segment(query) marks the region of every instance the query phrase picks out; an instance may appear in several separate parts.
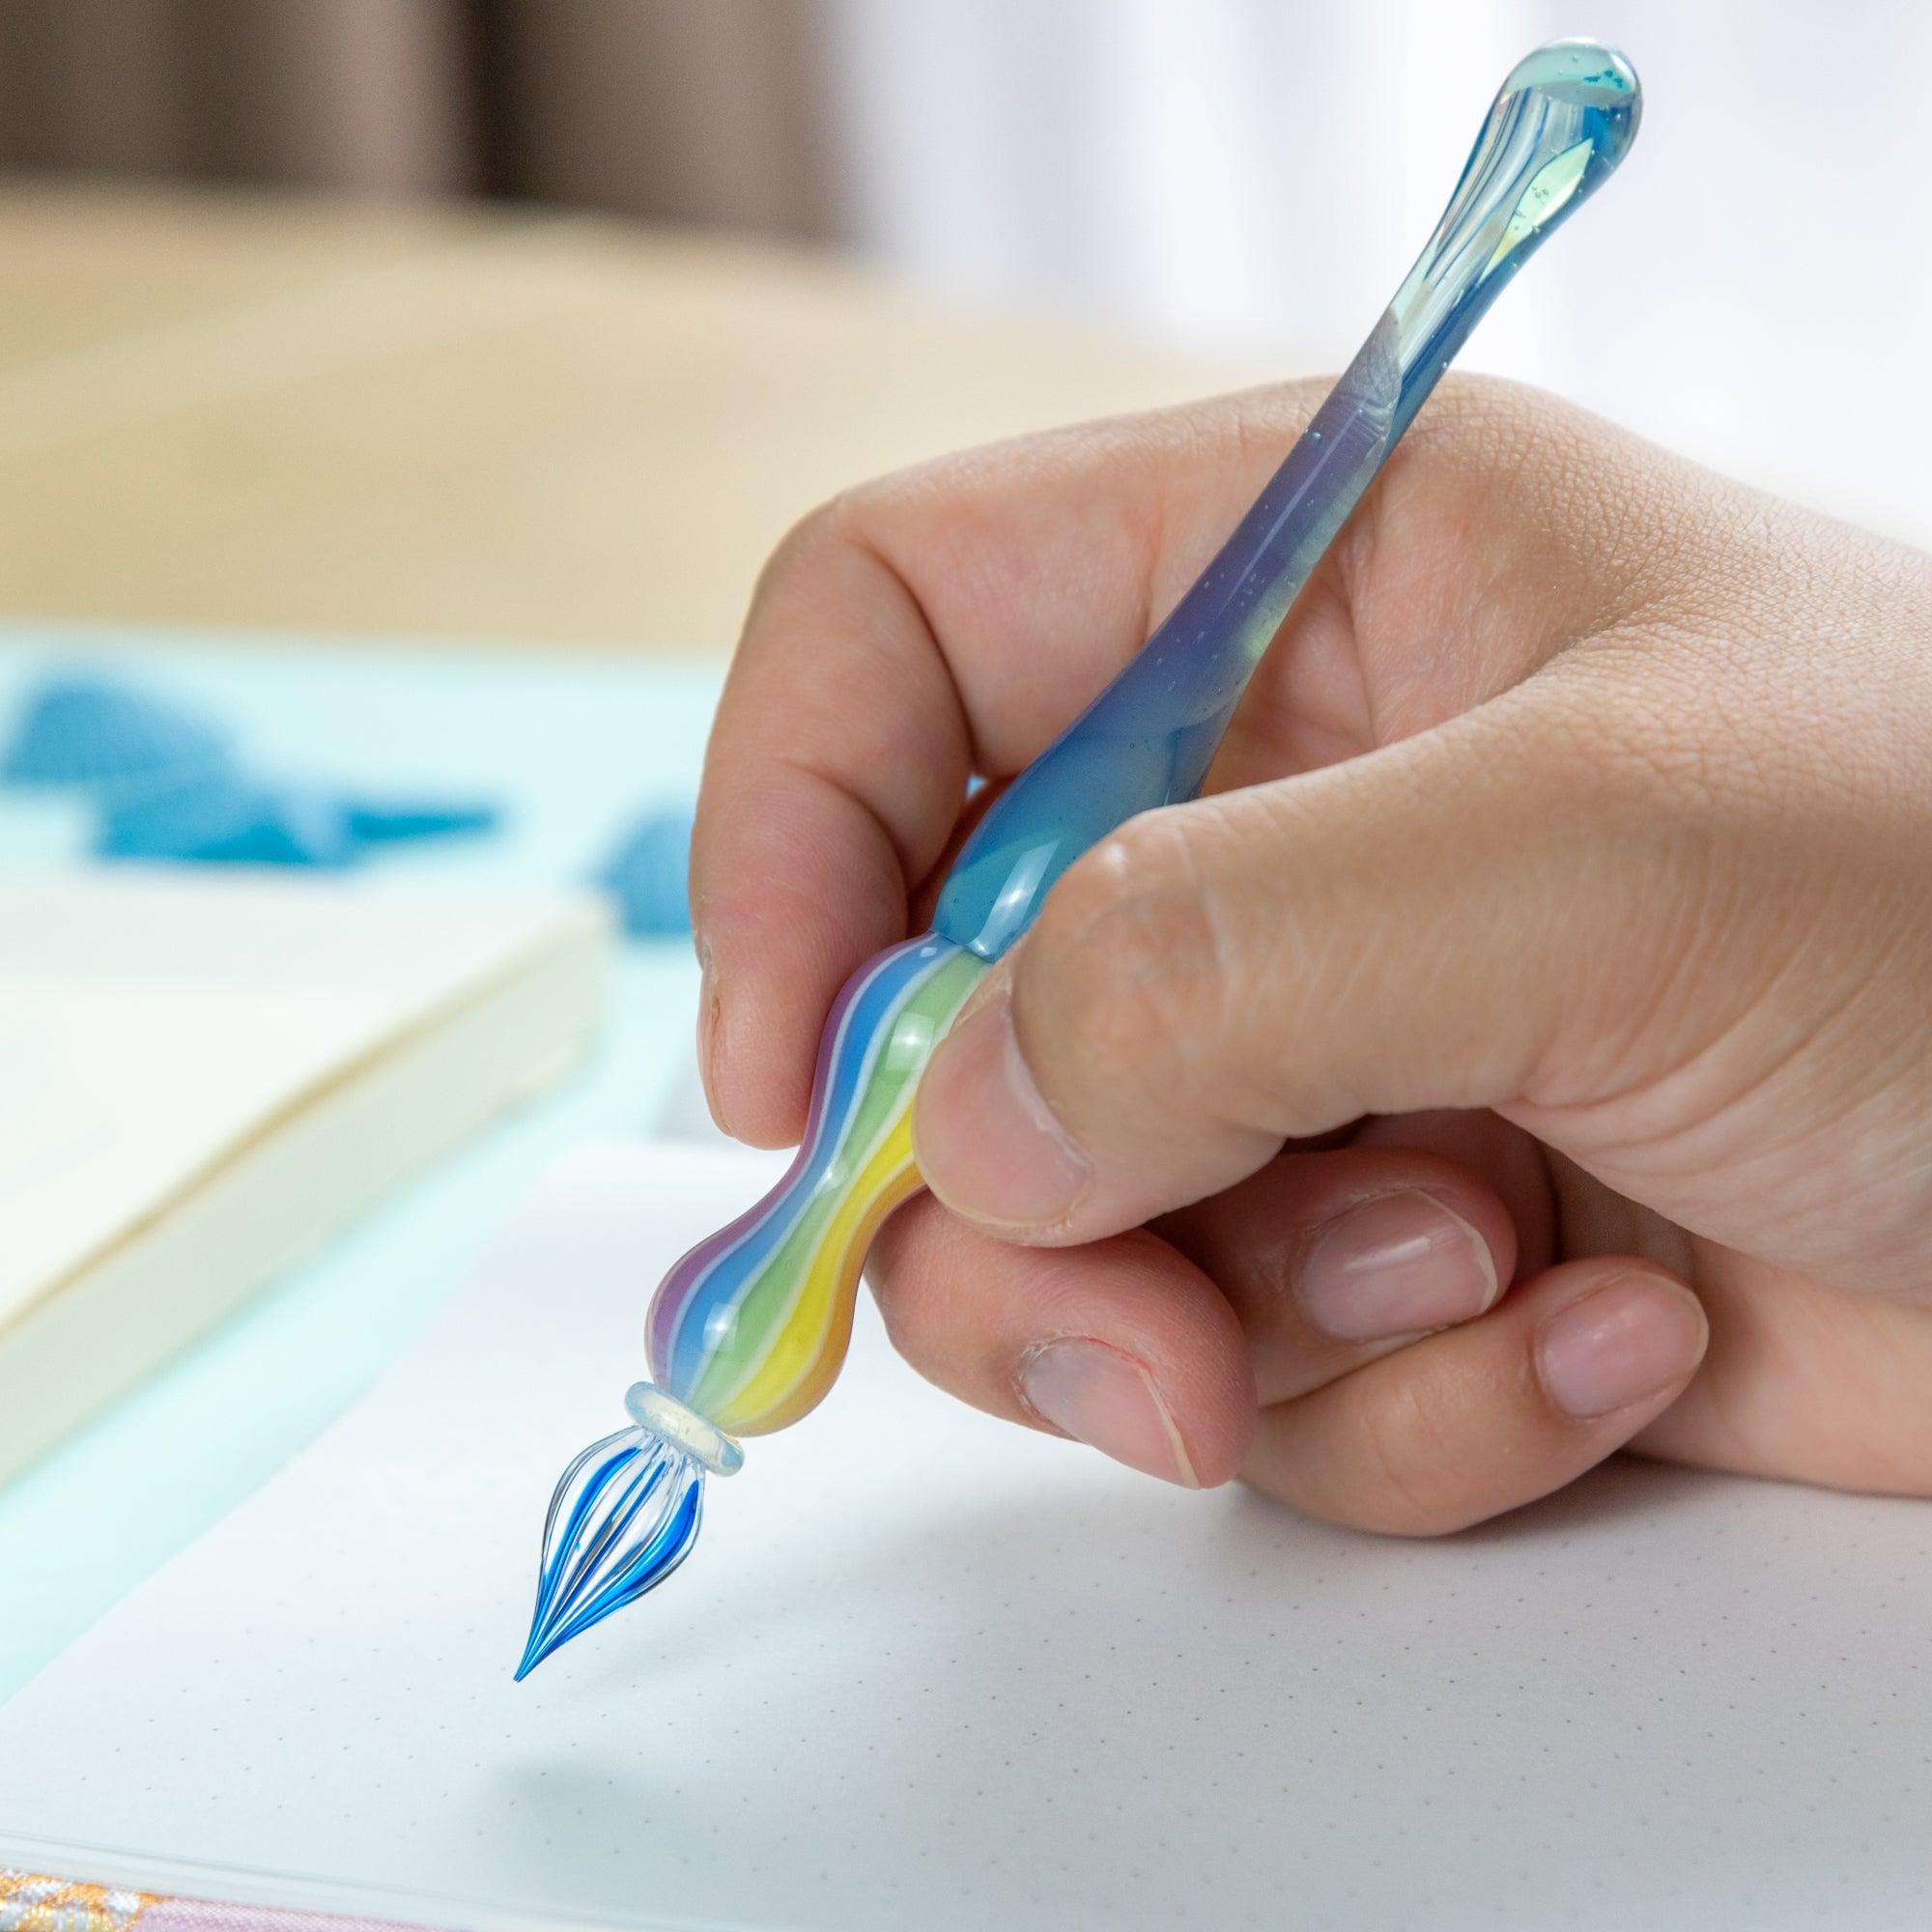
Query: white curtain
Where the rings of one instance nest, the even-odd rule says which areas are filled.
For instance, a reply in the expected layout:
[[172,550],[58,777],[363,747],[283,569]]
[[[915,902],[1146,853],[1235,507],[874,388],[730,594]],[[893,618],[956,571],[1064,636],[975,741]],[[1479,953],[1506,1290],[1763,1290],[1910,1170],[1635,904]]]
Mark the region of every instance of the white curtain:
[[1510,0],[828,0],[825,50],[847,227],[862,246],[928,284],[970,298],[1066,304],[1205,346],[1271,344],[1285,374],[1334,366],[1351,351],[1431,228],[1495,85],[1520,54],[1543,39],[1586,30],[1621,43],[1646,80],[1646,127],[1623,174],[1507,293],[1463,359],[1562,390],[1687,452],[1922,539],[1932,535],[1927,342],[1932,336],[1932,189],[1924,133],[1932,63],[1932,6],[1925,0],[1595,0],[1587,7]]

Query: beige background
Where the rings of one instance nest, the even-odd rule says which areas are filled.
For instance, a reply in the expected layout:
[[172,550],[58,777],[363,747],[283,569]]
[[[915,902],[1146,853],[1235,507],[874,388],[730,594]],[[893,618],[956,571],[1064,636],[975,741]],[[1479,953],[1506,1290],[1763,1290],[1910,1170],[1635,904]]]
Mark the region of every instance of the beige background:
[[923,303],[836,261],[772,245],[671,237],[582,215],[354,210],[266,196],[15,185],[0,193],[0,609],[30,615],[712,646],[729,643],[756,566],[792,519],[846,483],[925,455],[1044,423],[1155,403],[1264,374],[1261,366],[1203,365],[1089,328]]

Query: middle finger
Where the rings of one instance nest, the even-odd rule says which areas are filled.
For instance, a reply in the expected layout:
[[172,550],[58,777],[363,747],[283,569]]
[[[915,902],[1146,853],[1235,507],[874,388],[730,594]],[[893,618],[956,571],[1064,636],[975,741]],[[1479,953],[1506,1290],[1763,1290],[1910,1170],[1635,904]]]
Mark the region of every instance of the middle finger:
[[1250,1344],[1260,1401],[1265,1406],[1299,1396],[1420,1337],[1479,1317],[1494,1304],[1516,1268],[1517,1235],[1509,1210],[1486,1181],[1449,1158],[1414,1148],[1359,1145],[1331,1151],[1287,1152],[1229,1191],[1161,1219],[1157,1231],[1215,1282],[1236,1312]]

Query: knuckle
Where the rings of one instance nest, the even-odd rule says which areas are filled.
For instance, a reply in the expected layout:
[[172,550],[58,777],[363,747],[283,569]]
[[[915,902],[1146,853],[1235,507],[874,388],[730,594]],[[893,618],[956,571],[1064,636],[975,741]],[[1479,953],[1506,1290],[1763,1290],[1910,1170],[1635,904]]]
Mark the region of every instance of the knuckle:
[[753,592],[752,609],[757,610],[830,552],[838,548],[868,548],[867,528],[885,482],[881,481],[851,486],[819,503],[796,520],[780,539],[760,569]]
[[1463,371],[1450,371],[1439,382],[1408,440],[1415,448],[1451,456],[1460,464],[1484,471],[1517,474],[1526,460],[1548,451],[1553,439],[1567,448],[1593,418],[1553,395],[1522,383]]
[[777,544],[759,575],[758,587],[762,592],[799,563],[820,551],[837,532],[847,514],[841,497],[834,497],[815,506],[792,524]]
[[1663,582],[1683,543],[1681,503],[1661,512],[1659,490],[1681,496],[1683,485],[1676,471],[1634,438],[1565,400],[1520,383],[1453,371],[1444,378],[1394,457],[1377,511],[1359,522],[1351,551],[1358,578],[1366,578],[1378,532],[1389,539],[1386,555],[1455,543],[1465,557],[1491,555],[1535,571],[1538,596],[1575,609],[1568,628],[1588,629],[1599,611],[1634,608]]

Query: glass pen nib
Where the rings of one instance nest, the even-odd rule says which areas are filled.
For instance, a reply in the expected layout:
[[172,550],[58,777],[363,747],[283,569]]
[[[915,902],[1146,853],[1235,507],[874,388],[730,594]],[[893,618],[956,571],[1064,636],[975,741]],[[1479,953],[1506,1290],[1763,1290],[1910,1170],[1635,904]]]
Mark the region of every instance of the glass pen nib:
[[526,1649],[515,1678],[520,1682],[554,1651],[645,1594],[671,1574],[690,1552],[699,1530],[705,1475],[732,1476],[744,1463],[741,1445],[700,1414],[652,1383],[639,1381],[627,1390],[624,1404],[634,1425],[594,1443],[576,1458],[556,1486],[545,1524],[537,1597]]
[[555,1490],[546,1522],[536,1602],[526,1649],[515,1677],[520,1682],[554,1650],[648,1592],[678,1567],[695,1544],[700,1523],[705,1468],[682,1449],[644,1429],[633,1427],[594,1442],[570,1464]]

